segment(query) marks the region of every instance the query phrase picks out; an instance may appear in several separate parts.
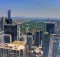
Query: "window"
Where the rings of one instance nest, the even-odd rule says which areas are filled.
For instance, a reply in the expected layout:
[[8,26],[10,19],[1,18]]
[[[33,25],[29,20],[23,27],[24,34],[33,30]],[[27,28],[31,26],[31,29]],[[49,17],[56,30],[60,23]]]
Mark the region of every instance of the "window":
[[19,51],[17,51],[17,57],[19,57]]
[[23,57],[23,50],[20,50],[20,57]]

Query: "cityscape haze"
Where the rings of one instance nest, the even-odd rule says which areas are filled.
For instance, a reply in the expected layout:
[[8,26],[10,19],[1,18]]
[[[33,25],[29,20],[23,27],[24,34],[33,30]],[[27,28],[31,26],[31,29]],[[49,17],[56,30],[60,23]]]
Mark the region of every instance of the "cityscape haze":
[[0,0],[0,57],[60,57],[60,0]]

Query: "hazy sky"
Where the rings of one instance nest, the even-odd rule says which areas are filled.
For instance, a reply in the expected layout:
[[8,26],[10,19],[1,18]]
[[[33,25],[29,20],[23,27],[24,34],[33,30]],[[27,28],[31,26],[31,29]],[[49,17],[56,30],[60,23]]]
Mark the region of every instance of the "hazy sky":
[[54,17],[59,18],[60,18],[60,0],[0,0],[0,16],[7,16],[7,11],[11,9],[12,13],[12,16],[19,16],[22,17],[20,16],[29,17],[51,17],[56,18]]

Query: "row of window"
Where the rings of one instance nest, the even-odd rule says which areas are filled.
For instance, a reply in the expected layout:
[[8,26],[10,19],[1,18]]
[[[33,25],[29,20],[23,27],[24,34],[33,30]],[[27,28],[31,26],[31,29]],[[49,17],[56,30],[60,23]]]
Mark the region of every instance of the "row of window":
[[0,52],[0,57],[23,57],[23,50],[20,50],[20,54],[19,51],[15,50],[14,50],[2,49],[1,47]]

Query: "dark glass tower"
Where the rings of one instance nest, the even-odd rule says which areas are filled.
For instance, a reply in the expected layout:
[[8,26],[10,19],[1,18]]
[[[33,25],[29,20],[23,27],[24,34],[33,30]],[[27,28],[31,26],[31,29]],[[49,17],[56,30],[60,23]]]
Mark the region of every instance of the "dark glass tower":
[[49,34],[54,34],[54,31],[55,23],[46,23],[46,32],[49,32]]
[[12,24],[11,12],[11,10],[8,10],[8,18],[6,20],[7,24]]
[[[32,33],[28,32],[27,35],[27,40],[28,50],[31,51],[32,44],[33,40]],[[30,52],[29,54],[28,52],[28,57],[32,57]]]
[[[4,24],[4,33],[6,34],[10,34],[12,38],[12,42],[16,40],[17,40],[17,24],[13,24],[12,21],[11,14],[11,10],[8,10],[8,18],[6,20],[6,24]],[[6,37],[5,36],[5,38],[6,38]]]
[[5,25],[4,26],[4,33],[6,34],[10,34],[12,37],[12,42],[16,40],[17,40],[17,25],[15,24],[7,24]]
[[8,19],[11,19],[11,10],[8,10]]
[[34,36],[35,45],[37,46],[41,45],[42,37],[42,30],[38,30],[38,32],[37,30]]
[[50,40],[48,32],[46,32],[43,34],[42,43],[43,47],[42,45],[43,52],[43,57],[48,57],[49,49],[49,44]]
[[27,45],[29,46],[29,50],[31,50],[32,42],[33,40],[32,33],[28,32],[27,35]]

